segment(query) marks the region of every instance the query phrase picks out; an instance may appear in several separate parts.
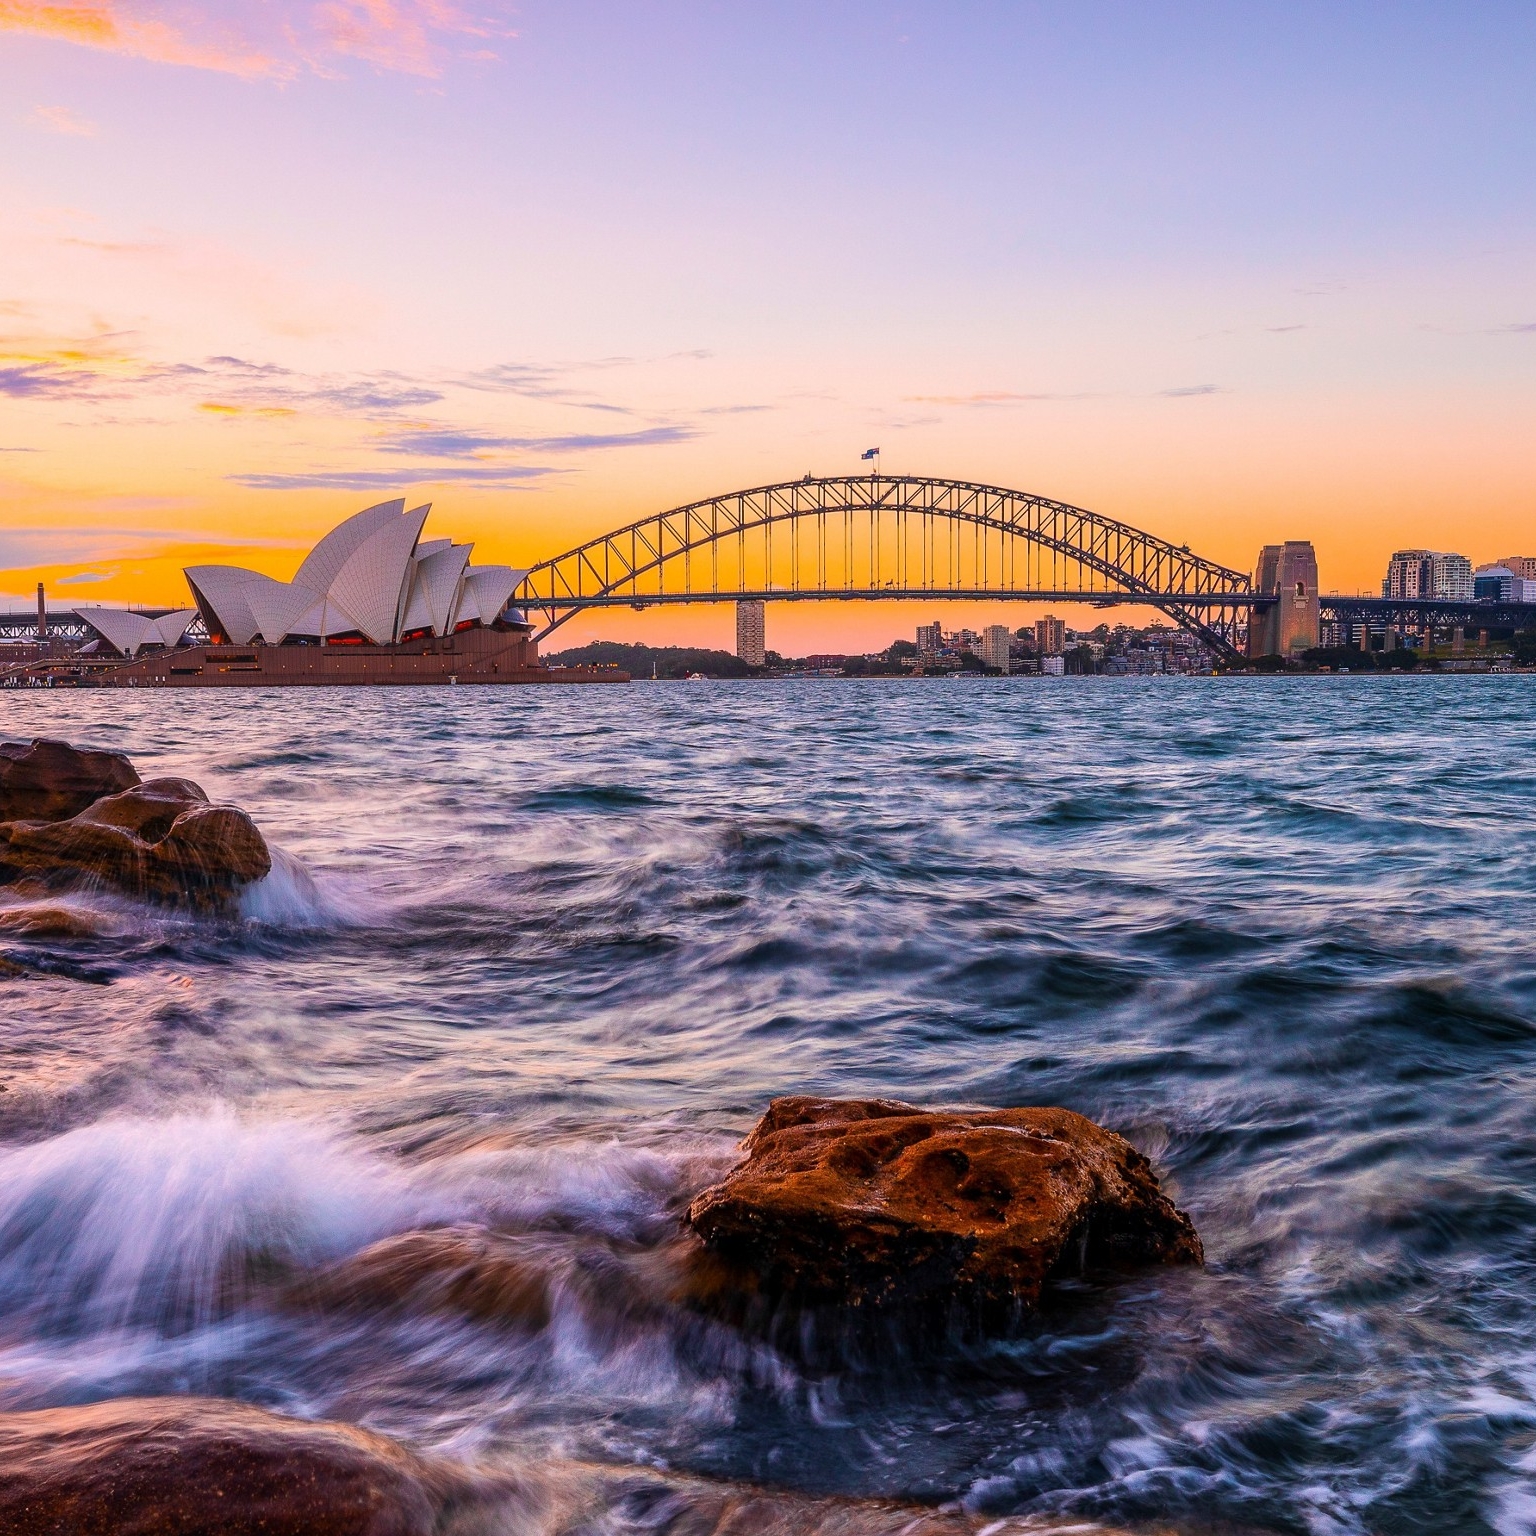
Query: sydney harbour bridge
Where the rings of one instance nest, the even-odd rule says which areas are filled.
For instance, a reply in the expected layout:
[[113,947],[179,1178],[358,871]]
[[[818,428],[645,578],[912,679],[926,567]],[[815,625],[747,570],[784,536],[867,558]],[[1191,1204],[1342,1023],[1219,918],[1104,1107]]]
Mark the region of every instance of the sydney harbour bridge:
[[540,638],[581,612],[593,609],[727,601],[978,600],[1147,605],[1160,609],[1225,657],[1236,659],[1238,640],[1254,610],[1276,602],[1275,595],[1254,591],[1251,577],[1101,514],[1033,494],[959,480],[876,474],[805,478],[709,498],[644,518],[532,568],[514,596],[514,604],[545,620]]
[[[1536,605],[1387,600],[1319,594],[1314,563],[1309,582],[1284,591],[1261,555],[1258,576],[1221,565],[1157,536],[1095,512],[1030,493],[961,480],[879,473],[802,479],[731,492],[648,516],[531,567],[510,602],[536,622],[541,640],[574,616],[593,609],[748,601],[1002,600],[1050,604],[1136,605],[1159,609],[1228,663],[1241,662],[1251,628],[1293,601],[1307,600],[1314,645],[1319,621],[1352,629],[1536,626]],[[61,640],[84,639],[87,629],[74,612],[53,610],[46,617],[48,633]],[[29,639],[37,633],[37,614],[0,612],[0,639]]]

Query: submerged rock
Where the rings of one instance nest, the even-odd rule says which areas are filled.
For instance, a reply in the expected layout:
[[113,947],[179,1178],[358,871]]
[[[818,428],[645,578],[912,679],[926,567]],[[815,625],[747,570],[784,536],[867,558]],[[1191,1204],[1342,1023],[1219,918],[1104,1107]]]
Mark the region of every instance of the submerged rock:
[[466,1316],[475,1320],[512,1323],[536,1330],[547,1327],[551,1312],[551,1275],[506,1237],[483,1228],[462,1226],[416,1230],[389,1236],[289,1288],[288,1303],[315,1309],[342,1307],[366,1310],[408,1310]]
[[251,818],[235,807],[211,805],[201,788],[189,780],[169,777],[143,782],[121,754],[82,751],[59,742],[38,740],[30,748],[0,743],[0,861],[0,884],[26,883],[47,891],[96,887],[138,898],[169,903],[214,906],[227,902],[245,885],[264,877],[271,869],[271,853]]
[[1072,1112],[1058,1108],[928,1112],[893,1100],[775,1099],[744,1145],[745,1159],[721,1182],[696,1196],[686,1217],[714,1264],[702,1267],[698,1296],[713,1309],[744,1311],[756,1300],[881,1311],[907,1306],[956,1305],[1019,1316],[1037,1307],[1046,1279],[1065,1273],[1148,1264],[1201,1264],[1204,1252],[1192,1224],[1161,1192],[1148,1160],[1119,1136]]
[[[542,1470],[544,1491],[540,1536],[723,1536],[936,1536],[1129,1536],[1129,1532],[1080,1517],[1021,1516],[1000,1518],[951,1506],[940,1509],[897,1500],[816,1495],[638,1468],[620,1469],[556,1461]],[[1141,1529],[1141,1536],[1176,1536],[1170,1528]]]
[[12,1536],[263,1536],[427,1536],[444,1531],[444,1514],[475,1500],[467,1484],[382,1437],[348,1425],[295,1420],[240,1403],[192,1398],[120,1399],[89,1406],[0,1415],[0,1529]]

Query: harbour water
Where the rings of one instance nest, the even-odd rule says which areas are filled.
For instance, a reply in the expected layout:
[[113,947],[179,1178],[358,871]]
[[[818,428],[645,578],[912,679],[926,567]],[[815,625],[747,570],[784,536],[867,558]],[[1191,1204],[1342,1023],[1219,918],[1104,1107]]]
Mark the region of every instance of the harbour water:
[[[1331,678],[658,685],[210,694],[26,693],[6,698],[0,736],[48,735],[129,751],[141,773],[182,773],[250,811],[283,856],[235,922],[196,920],[76,899],[71,935],[0,926],[0,952],[46,974],[0,986],[0,1408],[35,1407],[141,1393],[211,1393],[366,1425],[469,1462],[532,1456],[652,1466],[821,1493],[900,1497],[967,1508],[1338,1536],[1536,1532],[1536,699],[1526,678]],[[813,1368],[750,1345],[664,1301],[632,1303],[688,1196],[720,1172],[770,1096],[804,1091],[946,1103],[1068,1105],[1120,1131],[1147,1153],[1204,1238],[1208,1265],[1063,1293],[1017,1338]],[[381,1317],[292,1302],[292,1285],[389,1234],[449,1223],[497,1226],[554,1277],[546,1315],[503,1318],[398,1310]]]

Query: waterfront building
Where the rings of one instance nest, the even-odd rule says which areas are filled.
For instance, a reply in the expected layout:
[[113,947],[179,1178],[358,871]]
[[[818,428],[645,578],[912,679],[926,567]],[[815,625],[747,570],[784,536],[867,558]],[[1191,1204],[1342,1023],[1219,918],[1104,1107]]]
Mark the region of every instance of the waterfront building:
[[1509,556],[1494,563],[1508,569],[1515,575],[1526,581],[1536,582],[1536,556]]
[[1006,624],[995,624],[987,627],[982,634],[979,652],[980,658],[985,665],[1005,673],[1010,671],[1010,652],[1011,632]]
[[1255,609],[1249,624],[1248,653],[1252,657],[1275,655],[1288,657],[1318,646],[1320,634],[1320,614],[1317,561],[1311,541],[1287,541],[1281,545],[1266,545],[1261,551],[1254,579],[1254,591],[1274,595],[1277,600],[1263,609]]
[[916,626],[916,643],[920,655],[928,656],[935,655],[944,647],[942,625],[936,621],[930,624]]
[[1382,597],[1399,600],[1432,599],[1456,601],[1472,601],[1474,594],[1474,574],[1469,557],[1452,552],[1413,549],[1394,552],[1382,584]]
[[1055,676],[1063,676],[1065,671],[1065,658],[1060,655],[1044,655],[1041,659],[1039,664],[1042,675]]
[[736,603],[736,656],[750,666],[758,669],[765,665],[765,603],[760,600],[744,600]]
[[504,566],[473,566],[468,563],[473,546],[442,539],[423,542],[419,538],[431,504],[407,511],[403,497],[359,512],[336,527],[310,551],[289,583],[243,568],[211,565],[187,568],[184,573],[211,640],[229,644],[391,645],[426,637],[442,637],[497,621],[526,571]]
[[1474,574],[1474,599],[1480,601],[1488,600],[1506,602],[1523,600],[1524,581],[1505,566],[1478,567]]
[[[198,616],[195,608],[184,609],[153,618],[126,610],[100,607],[82,607],[75,610],[77,615],[97,637],[94,645],[108,655],[114,653],[130,659],[143,652],[175,648],[180,644],[193,620]],[[44,619],[39,620],[39,633],[43,633]]]
[[1433,551],[1417,549],[1396,551],[1391,557],[1382,585],[1382,598],[1401,600],[1413,600],[1432,596],[1432,571]]
[[1065,650],[1066,636],[1066,627],[1064,621],[1050,614],[1036,621],[1035,628],[1036,651],[1044,657],[1060,655]]
[[1473,584],[1474,601],[1490,600],[1502,602],[1523,603],[1536,602],[1536,577],[1528,577],[1514,567],[1526,564],[1522,559],[1511,564],[1499,563],[1478,567],[1474,573]]
[[1473,596],[1473,569],[1469,558],[1458,553],[1437,553],[1433,556],[1432,569],[1432,597],[1453,601],[1470,601]]

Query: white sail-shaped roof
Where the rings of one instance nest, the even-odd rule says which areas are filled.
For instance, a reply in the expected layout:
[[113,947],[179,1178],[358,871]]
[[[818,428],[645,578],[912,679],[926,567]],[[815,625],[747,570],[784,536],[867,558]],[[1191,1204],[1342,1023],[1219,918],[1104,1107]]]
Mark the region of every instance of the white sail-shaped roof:
[[301,564],[293,579],[294,584],[307,587],[319,594],[329,589],[350,557],[377,531],[397,519],[404,511],[404,497],[363,510],[347,519],[320,540]]
[[173,648],[182,642],[188,628],[197,616],[197,609],[191,608],[170,612],[151,622],[155,641],[169,648]]
[[464,588],[473,594],[476,612],[473,616],[465,612],[457,622],[462,622],[463,617],[477,617],[489,624],[499,615],[514,591],[526,575],[527,571],[498,565],[492,566],[468,567],[464,574]]
[[184,573],[201,605],[206,606],[217,620],[217,627],[233,644],[248,645],[261,628],[245,597],[244,590],[251,582],[268,579],[255,572],[233,566],[199,566],[185,569]]
[[411,555],[430,507],[422,506],[379,528],[354,550],[328,588],[328,597],[351,615],[361,633],[376,644],[389,644],[397,638]]
[[418,552],[412,595],[402,632],[429,627],[439,638],[450,631],[460,584],[472,547],[468,545],[454,545],[450,542],[447,548],[436,551],[423,559]]
[[259,634],[267,644],[279,644],[293,630],[296,623],[318,599],[319,594],[296,583],[285,583],[264,576],[241,587],[241,594],[256,621]]
[[75,613],[122,655],[133,657],[145,642],[152,627],[152,622],[143,616],[122,610],[102,608],[78,608]]
[[301,636],[307,638],[321,638],[338,626],[327,626],[326,619],[328,605],[324,598],[315,598],[310,606],[291,624],[288,632],[289,636]]
[[176,647],[197,614],[197,609],[178,610],[157,619],[123,610],[98,607],[83,607],[76,610],[77,615],[111,645],[125,656],[132,657],[146,646]]
[[[403,497],[358,512],[324,537],[303,561],[293,581],[285,583],[258,572],[231,566],[198,566],[184,572],[210,630],[242,646],[259,637],[269,645],[291,639],[327,639],[355,632],[375,644],[394,644],[405,632],[445,635],[464,623],[494,622],[527,572],[504,566],[469,566],[472,546],[443,539],[419,541],[430,505],[406,511]],[[122,621],[122,610],[101,610],[116,615],[100,633],[117,648],[178,643],[187,623],[168,639],[174,616],[167,616],[165,633],[144,634]]]

